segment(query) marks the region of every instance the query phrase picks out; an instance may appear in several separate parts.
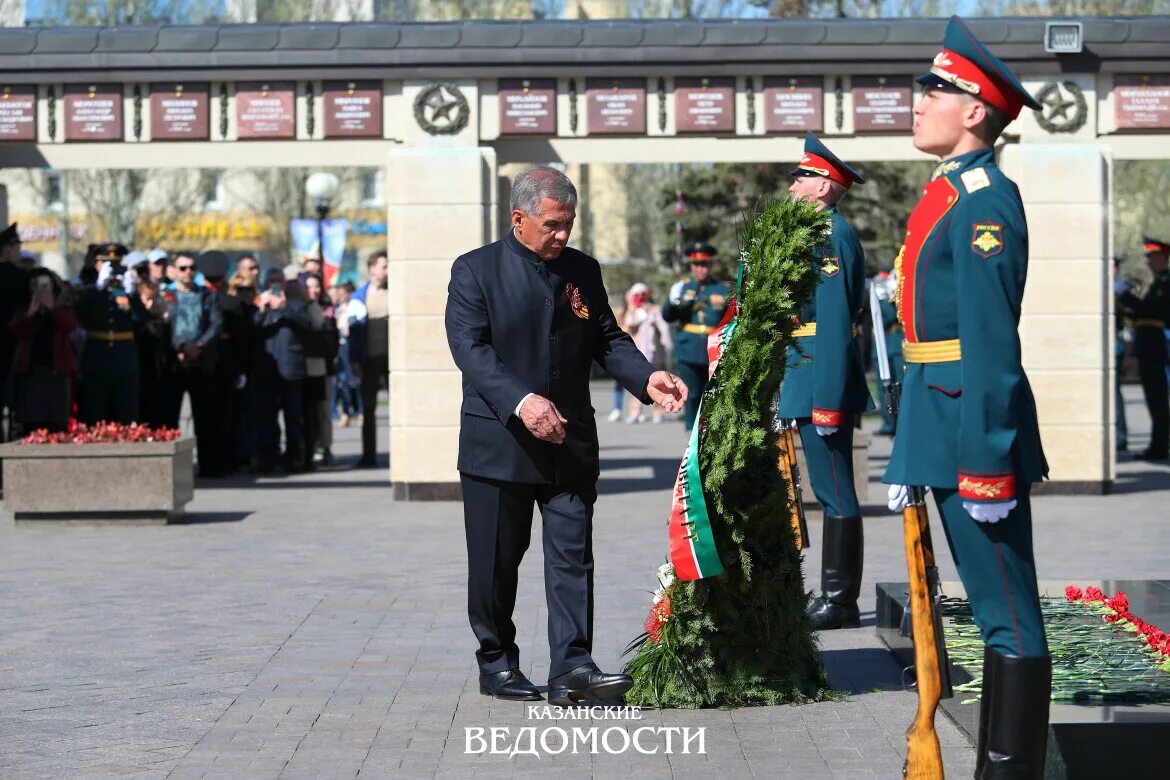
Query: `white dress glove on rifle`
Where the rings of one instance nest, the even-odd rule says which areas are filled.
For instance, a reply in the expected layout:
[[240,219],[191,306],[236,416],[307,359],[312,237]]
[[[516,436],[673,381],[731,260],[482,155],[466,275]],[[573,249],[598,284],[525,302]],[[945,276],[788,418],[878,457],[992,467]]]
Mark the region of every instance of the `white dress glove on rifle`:
[[[910,491],[908,486],[902,485],[890,485],[888,492],[888,507],[891,512],[901,512],[910,504]],[[924,493],[929,492],[929,488],[924,488]]]
[[1011,510],[1017,506],[1018,501],[1014,499],[1006,502],[983,503],[963,502],[963,507],[974,520],[985,523],[995,523],[1007,517]]
[[108,262],[104,263],[99,271],[99,275],[96,283],[97,289],[105,289],[112,275],[112,263]]
[[676,305],[680,303],[684,281],[678,281],[670,289],[668,298],[670,302]]
[[816,431],[820,436],[825,437],[832,435],[838,430],[837,426],[826,426],[816,425],[815,427]]

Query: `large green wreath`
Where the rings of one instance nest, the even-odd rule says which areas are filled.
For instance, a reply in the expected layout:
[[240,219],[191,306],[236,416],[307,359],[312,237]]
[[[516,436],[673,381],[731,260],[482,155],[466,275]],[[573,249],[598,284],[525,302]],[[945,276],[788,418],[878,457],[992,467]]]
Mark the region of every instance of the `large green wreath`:
[[625,701],[644,706],[688,708],[765,705],[821,700],[832,697],[805,609],[808,600],[789,516],[786,485],[778,468],[777,434],[773,427],[775,400],[784,374],[786,356],[799,310],[814,294],[818,279],[816,256],[831,227],[826,213],[805,202],[782,200],[761,204],[746,220],[740,236],[742,268],[735,327],[702,404],[699,464],[716,546],[725,569],[723,575],[689,582],[672,581],[669,569],[646,624],[646,632],[626,650],[635,654],[626,667],[635,682]]

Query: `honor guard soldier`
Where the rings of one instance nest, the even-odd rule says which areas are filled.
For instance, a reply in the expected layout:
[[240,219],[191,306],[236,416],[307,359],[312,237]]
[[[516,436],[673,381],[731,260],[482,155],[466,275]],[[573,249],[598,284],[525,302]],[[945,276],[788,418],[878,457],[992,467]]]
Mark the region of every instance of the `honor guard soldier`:
[[955,564],[985,644],[975,778],[1039,778],[1043,775],[1052,667],[1041,614],[1033,554],[1030,486],[1047,475],[1035,404],[1023,367],[1018,327],[1027,271],[1028,237],[1023,205],[1017,187],[997,167],[992,144],[1023,108],[1041,108],[1006,65],[992,54],[957,17],[952,17],[930,71],[917,80],[925,89],[914,109],[914,146],[941,159],[908,221],[905,240],[895,264],[899,318],[905,329],[903,385],[900,414],[885,482],[890,483],[890,510],[901,511],[907,504],[908,486],[928,487],[934,496]]
[[809,605],[808,614],[816,631],[859,626],[858,598],[860,591],[863,556],[863,532],[858,499],[855,491],[852,452],[854,424],[858,415],[874,407],[866,385],[861,351],[856,337],[864,311],[865,289],[865,255],[856,233],[836,208],[853,183],[863,183],[862,177],[808,132],[803,156],[791,175],[790,197],[816,203],[831,219],[831,231],[816,260],[820,278],[814,299],[802,309],[794,345],[788,349],[786,370],[777,411],[781,420],[795,420],[805,454],[809,481],[824,513],[821,576],[822,594]]
[[708,381],[708,336],[721,320],[729,302],[730,290],[726,284],[711,277],[711,266],[715,253],[714,247],[702,242],[696,242],[686,251],[692,274],[671,288],[668,302],[662,311],[665,321],[678,323],[679,329],[674,341],[674,352],[677,373],[689,389],[684,412],[684,423],[686,430],[690,430],[695,422],[701,398]]
[[79,296],[75,307],[79,322],[87,335],[80,362],[79,401],[79,415],[82,422],[91,425],[101,421],[114,421],[125,424],[136,421],[139,414],[139,372],[138,349],[135,343],[135,328],[146,320],[146,312],[136,289],[125,289],[127,273],[122,261],[129,251],[122,244],[91,245],[85,263],[98,269],[98,286],[86,290]]
[[1153,274],[1153,280],[1142,296],[1136,295],[1123,280],[1118,280],[1119,301],[1133,317],[1133,352],[1138,364],[1139,376],[1151,421],[1151,436],[1148,448],[1135,456],[1144,460],[1166,460],[1170,454],[1170,395],[1167,378],[1167,349],[1165,329],[1170,321],[1170,271],[1168,267],[1170,243],[1144,236],[1143,241],[1147,264]]

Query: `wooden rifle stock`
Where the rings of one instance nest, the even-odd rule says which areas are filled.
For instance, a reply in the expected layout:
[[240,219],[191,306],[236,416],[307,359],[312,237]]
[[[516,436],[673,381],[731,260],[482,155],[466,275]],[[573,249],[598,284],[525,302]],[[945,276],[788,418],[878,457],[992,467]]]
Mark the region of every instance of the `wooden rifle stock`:
[[[935,714],[943,691],[943,668],[946,658],[939,655],[940,635],[936,632],[940,630],[927,572],[927,553],[929,542],[929,522],[922,488],[911,488],[911,502],[903,511],[904,539],[909,578],[909,604],[915,659],[915,670],[918,704],[915,718],[906,733],[907,749],[902,776],[916,780],[941,780],[944,776],[940,745],[934,725]],[[928,555],[933,559],[932,549]]]
[[801,494],[801,481],[800,472],[796,457],[794,437],[792,428],[784,425],[780,432],[779,443],[780,447],[779,468],[785,479],[790,509],[790,520],[793,530],[797,550],[802,550],[809,547],[807,526],[804,513]]

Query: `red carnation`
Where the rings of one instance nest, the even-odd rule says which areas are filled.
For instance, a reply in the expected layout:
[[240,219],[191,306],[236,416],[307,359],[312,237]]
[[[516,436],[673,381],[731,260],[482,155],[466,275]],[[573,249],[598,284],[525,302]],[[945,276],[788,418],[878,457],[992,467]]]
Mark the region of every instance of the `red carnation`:
[[644,624],[644,628],[652,643],[657,644],[661,638],[661,630],[671,615],[671,609],[670,605],[669,594],[666,594],[660,601],[652,606]]
[[1119,591],[1105,602],[1107,606],[1122,614],[1127,613],[1129,609],[1129,605],[1127,595],[1123,592]]
[[1101,602],[1105,600],[1105,595],[1101,589],[1094,586],[1088,586],[1084,592],[1084,601],[1093,602]]
[[1082,589],[1073,585],[1066,586],[1065,593],[1066,599],[1071,602],[1075,602],[1081,600],[1083,593]]

